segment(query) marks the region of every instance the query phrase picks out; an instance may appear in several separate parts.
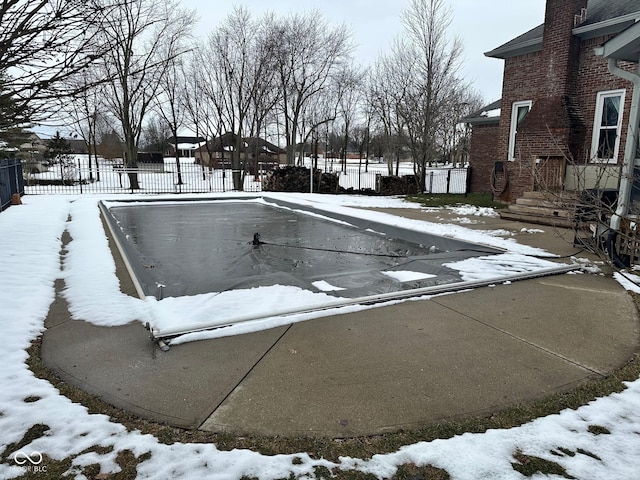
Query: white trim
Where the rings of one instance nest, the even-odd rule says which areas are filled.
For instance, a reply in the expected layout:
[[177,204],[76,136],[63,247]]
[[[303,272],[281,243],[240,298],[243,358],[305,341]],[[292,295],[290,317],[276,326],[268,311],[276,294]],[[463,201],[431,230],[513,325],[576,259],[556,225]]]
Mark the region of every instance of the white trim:
[[508,161],[515,161],[515,148],[517,129],[517,117],[518,109],[522,107],[528,107],[529,111],[531,110],[532,106],[532,100],[525,100],[523,101],[519,101],[513,102],[512,106],[511,115],[509,136],[509,140]]
[[[618,89],[616,90],[602,91],[597,93],[596,102],[596,107],[594,116],[591,147],[590,158],[593,163],[617,163],[619,153],[620,141],[624,112],[626,89]],[[618,123],[615,127],[617,133],[614,145],[613,157],[609,158],[599,158],[598,154],[600,139],[600,133],[602,129],[601,123],[605,98],[620,97],[620,109],[618,117]]]

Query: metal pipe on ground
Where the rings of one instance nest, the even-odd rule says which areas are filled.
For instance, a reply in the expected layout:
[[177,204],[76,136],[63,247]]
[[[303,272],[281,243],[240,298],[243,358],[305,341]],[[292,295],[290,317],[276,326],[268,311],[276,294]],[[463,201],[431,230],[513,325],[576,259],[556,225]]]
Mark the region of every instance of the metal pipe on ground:
[[275,317],[281,317],[318,312],[344,307],[358,305],[371,305],[395,300],[399,300],[428,295],[435,295],[498,284],[571,272],[583,268],[578,264],[571,264],[526,272],[480,280],[466,281],[444,285],[440,285],[374,295],[350,299],[341,299],[325,303],[319,306],[307,308],[285,309],[271,312],[267,315],[253,315],[241,316],[231,319],[221,319],[205,324],[188,324],[162,330],[149,326],[152,340],[161,340],[170,342],[171,338],[190,333],[195,333],[246,322]]

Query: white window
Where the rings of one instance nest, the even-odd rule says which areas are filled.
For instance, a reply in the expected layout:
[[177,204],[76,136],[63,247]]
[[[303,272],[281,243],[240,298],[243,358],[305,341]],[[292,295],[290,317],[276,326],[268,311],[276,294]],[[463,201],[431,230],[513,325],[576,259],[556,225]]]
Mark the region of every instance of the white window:
[[596,161],[605,162],[616,163],[618,156],[620,141],[620,137],[625,97],[625,90],[615,90],[611,91],[599,92],[597,97],[591,153],[591,158]]
[[515,161],[516,138],[517,130],[519,126],[532,107],[532,102],[528,100],[526,101],[520,101],[512,103],[512,109],[509,142],[509,152],[508,161]]

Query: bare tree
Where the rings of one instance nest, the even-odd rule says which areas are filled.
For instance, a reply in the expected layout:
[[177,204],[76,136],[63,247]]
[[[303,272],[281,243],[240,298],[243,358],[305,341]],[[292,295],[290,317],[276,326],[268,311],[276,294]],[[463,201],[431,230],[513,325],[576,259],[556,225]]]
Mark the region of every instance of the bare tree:
[[265,35],[264,24],[254,20],[246,8],[236,8],[211,35],[207,46],[209,63],[213,71],[214,81],[218,89],[216,102],[223,121],[234,135],[235,143],[232,154],[231,164],[234,189],[243,190],[246,159],[241,154],[246,151],[245,138],[258,130],[264,120],[267,111],[274,102],[271,92],[273,89],[272,51],[271,37]]
[[170,129],[170,133],[174,140],[174,157],[176,162],[177,176],[177,186],[183,185],[178,144],[178,130],[186,125],[187,111],[182,107],[185,103],[184,99],[186,79],[181,57],[173,57],[172,52],[165,52],[168,62],[167,70],[160,80],[158,94],[156,97],[156,109]]
[[166,152],[168,145],[168,141],[172,134],[172,128],[162,116],[155,114],[147,121],[146,121],[142,131],[139,149],[144,152]]
[[350,139],[351,130],[361,107],[362,93],[361,83],[362,81],[361,72],[354,65],[344,69],[336,79],[337,83],[341,86],[341,94],[339,99],[338,114],[342,121],[343,131],[342,131],[344,141],[342,151],[342,171],[346,172],[347,155],[350,145]]
[[448,107],[460,99],[459,92],[467,88],[458,76],[462,52],[462,43],[457,37],[451,42],[447,37],[447,30],[451,22],[451,10],[447,8],[443,0],[412,0],[402,17],[406,32],[405,40],[397,45],[393,55],[399,59],[406,79],[402,87],[402,96],[397,106],[399,115],[406,125],[406,131],[414,162],[414,168],[419,188],[424,191],[427,168],[436,157],[438,150],[436,142],[438,129],[444,118]]
[[[390,54],[381,56],[376,63],[371,75],[368,95],[371,109],[379,131],[377,137],[380,142],[390,175],[394,175],[394,159],[395,161],[395,174],[398,175],[400,158],[405,142],[405,120],[400,114],[400,107],[403,97],[407,78],[402,61],[405,57]],[[402,52],[401,46],[397,45],[398,39],[394,45],[394,50]]]
[[94,0],[0,0],[0,131],[17,126],[30,120],[39,120],[47,117],[55,109],[51,106],[65,96],[76,93],[65,80],[90,66],[103,53],[94,43],[88,28],[91,22],[100,23],[101,16],[109,8]]
[[471,129],[468,124],[460,123],[460,119],[481,108],[484,103],[482,97],[476,92],[471,89],[461,89],[458,94],[444,109],[438,135],[438,143],[440,144],[442,159],[452,164],[458,163],[466,160],[469,154]]
[[[195,128],[196,136],[203,136],[207,139],[212,139],[221,136],[224,132],[219,90],[216,78],[216,69],[211,68],[211,60],[209,56],[209,51],[206,45],[196,45],[187,58],[184,91],[182,97],[182,107],[185,111],[191,124]],[[208,141],[204,145],[207,153],[206,160],[201,154],[200,159],[203,169],[203,181],[206,177],[204,167],[213,168],[213,159],[212,142]]]
[[[330,89],[334,75],[349,63],[352,48],[351,36],[344,25],[331,30],[327,23],[317,11],[302,15],[294,15],[284,19],[273,19],[270,26],[271,35],[276,46],[274,50],[274,61],[278,69],[278,76],[282,93],[281,110],[283,114],[288,164],[294,164],[294,148],[298,141],[304,141],[300,134],[303,119],[306,112],[307,118],[314,117],[317,124],[319,118],[311,113],[311,107],[319,106],[316,100]],[[302,136],[307,138],[314,129],[307,119],[307,130]]]
[[[372,136],[372,129],[374,122],[374,108],[371,99],[369,85],[365,80],[360,83],[360,91],[359,104],[360,116],[359,121],[353,130],[351,135],[353,144],[358,152],[359,156],[359,170],[361,170],[363,158],[365,161],[365,172],[368,172],[370,151]],[[369,68],[363,72],[363,78],[369,78]]]
[[67,122],[70,118],[75,125],[76,133],[87,143],[89,160],[88,164],[90,181],[100,181],[100,169],[97,150],[98,126],[104,108],[102,102],[105,86],[91,70],[85,70],[68,79],[73,89],[78,92],[63,106],[62,112]]
[[[109,11],[96,34],[101,44],[110,46],[104,62],[106,77],[113,80],[109,81],[110,91],[106,98],[110,112],[116,117],[120,125],[121,135],[124,142],[126,165],[131,168],[137,167],[137,149],[145,118],[155,98],[162,80],[173,60],[186,51],[187,47],[183,44],[184,32],[190,25],[192,17],[173,0],[164,0],[157,2],[149,0],[128,0]],[[129,177],[131,190],[139,188],[137,172],[131,170]]]

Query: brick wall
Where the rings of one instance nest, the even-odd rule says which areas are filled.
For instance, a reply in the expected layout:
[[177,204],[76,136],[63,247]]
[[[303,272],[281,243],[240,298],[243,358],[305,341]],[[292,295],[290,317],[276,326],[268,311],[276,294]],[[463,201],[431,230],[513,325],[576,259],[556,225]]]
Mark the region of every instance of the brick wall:
[[[611,37],[600,37],[583,42],[581,47],[578,68],[578,75],[579,81],[575,85],[574,95],[577,101],[581,106],[586,126],[586,134],[583,143],[576,147],[576,162],[583,163],[589,161],[591,157],[591,145],[595,116],[597,94],[604,91],[622,89],[626,90],[621,132],[620,147],[617,162],[621,164],[624,156],[624,146],[626,139],[628,122],[633,90],[633,84],[610,73],[607,66],[607,60],[595,55],[594,48],[606,42]],[[619,66],[630,71],[637,71],[638,65],[622,62]]]
[[470,148],[471,179],[470,188],[472,192],[483,193],[491,193],[490,178],[495,162],[499,160],[498,153],[498,145],[496,141],[499,131],[499,126],[496,122],[495,124],[474,125]]

